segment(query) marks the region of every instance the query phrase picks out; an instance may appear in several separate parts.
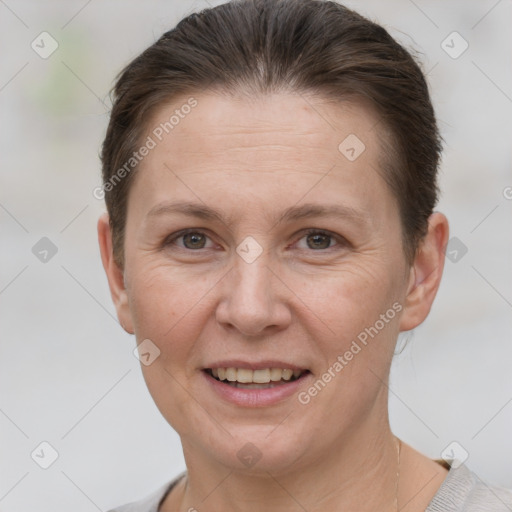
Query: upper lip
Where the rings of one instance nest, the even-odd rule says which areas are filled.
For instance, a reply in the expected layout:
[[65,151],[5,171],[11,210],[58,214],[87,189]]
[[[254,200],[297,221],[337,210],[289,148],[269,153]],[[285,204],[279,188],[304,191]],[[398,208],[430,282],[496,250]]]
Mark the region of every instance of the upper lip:
[[307,371],[307,367],[301,366],[288,362],[276,360],[268,360],[253,362],[244,361],[240,359],[232,360],[228,360],[216,361],[205,366],[204,369],[231,368],[239,368],[255,370],[271,368],[299,370]]

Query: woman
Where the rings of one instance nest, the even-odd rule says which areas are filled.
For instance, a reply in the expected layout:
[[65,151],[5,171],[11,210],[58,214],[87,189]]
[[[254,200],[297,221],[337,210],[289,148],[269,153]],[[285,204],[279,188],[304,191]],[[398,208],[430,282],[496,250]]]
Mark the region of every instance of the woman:
[[421,324],[429,312],[441,280],[449,228],[445,215],[433,212],[437,199],[437,172],[441,143],[425,79],[416,62],[383,28],[336,3],[307,0],[246,0],[232,2],[189,16],[128,65],[118,78],[110,121],[102,152],[104,190],[108,213],[97,222],[101,255],[120,322],[126,331],[136,335],[144,378],[159,410],[181,438],[187,470],[143,501],[115,510],[152,511],[376,511],[511,510],[512,492],[484,485],[466,466],[428,458],[393,435],[388,422],[387,383],[397,335]]

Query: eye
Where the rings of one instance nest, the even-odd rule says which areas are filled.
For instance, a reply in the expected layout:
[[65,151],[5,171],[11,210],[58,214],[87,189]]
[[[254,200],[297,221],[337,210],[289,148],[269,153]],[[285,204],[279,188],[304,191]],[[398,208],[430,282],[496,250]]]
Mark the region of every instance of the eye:
[[[339,248],[345,247],[349,244],[342,236],[321,230],[315,229],[310,229],[301,237],[297,243],[299,249],[303,250],[324,251],[339,246]],[[213,243],[207,235],[203,231],[195,229],[191,229],[182,231],[169,236],[163,243],[163,247],[175,246],[181,249],[192,251],[196,251],[213,248]],[[210,245],[208,247],[208,241],[210,241]]]
[[194,250],[207,249],[213,246],[207,247],[207,242],[209,238],[204,232],[197,230],[188,230],[172,235],[164,241],[164,246],[175,245],[180,248],[188,250]]
[[299,241],[305,240],[306,246],[298,247],[301,249],[311,249],[318,251],[329,249],[336,245],[343,246],[348,244],[343,238],[338,235],[335,235],[325,231],[314,229],[310,229],[306,233]]

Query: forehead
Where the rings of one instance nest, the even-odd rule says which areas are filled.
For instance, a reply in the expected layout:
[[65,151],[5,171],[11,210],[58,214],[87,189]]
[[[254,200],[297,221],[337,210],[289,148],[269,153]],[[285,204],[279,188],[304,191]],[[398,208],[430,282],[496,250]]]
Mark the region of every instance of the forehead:
[[[349,135],[354,135],[372,149],[378,137],[375,127],[378,123],[378,116],[370,106],[361,102],[337,102],[310,94],[286,93],[252,96],[246,94],[234,96],[212,92],[193,96],[183,96],[157,110],[148,124],[148,132],[169,148],[173,146],[181,152],[190,153],[189,157],[206,153],[213,156],[227,149],[250,150],[266,146],[276,150],[281,143],[283,150],[293,148],[299,155],[302,147],[307,150],[311,147],[329,152],[338,157],[338,145]],[[192,108],[187,108],[192,98],[196,105]]]
[[388,197],[387,187],[377,171],[382,154],[377,115],[372,109],[359,103],[336,102],[310,95],[286,93],[254,97],[209,93],[179,97],[158,109],[149,122],[145,136],[154,141],[154,147],[140,164],[131,189],[137,188],[137,201],[144,204],[145,214],[159,202],[166,200],[171,195],[184,199],[204,199],[207,203],[220,201],[226,204],[233,200],[233,190],[239,199],[260,198],[260,205],[267,207],[271,203],[277,208],[286,198],[293,205],[307,192],[308,200],[341,200],[347,207],[365,206],[378,196],[382,199]]

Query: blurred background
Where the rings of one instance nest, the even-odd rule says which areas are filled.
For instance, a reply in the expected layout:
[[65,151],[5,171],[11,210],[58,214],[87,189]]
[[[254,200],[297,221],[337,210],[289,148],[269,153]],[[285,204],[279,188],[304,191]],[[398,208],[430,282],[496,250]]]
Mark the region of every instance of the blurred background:
[[[1,158],[0,217],[2,240],[0,251],[0,317],[1,325],[0,390],[0,511],[101,511],[144,496],[185,469],[178,436],[161,417],[144,385],[138,361],[134,356],[135,340],[118,325],[97,248],[96,223],[105,206],[92,192],[101,183],[98,153],[108,121],[109,94],[116,72],[187,14],[223,2],[96,0],[44,1],[0,0],[0,66]],[[455,454],[483,479],[492,484],[512,487],[512,285],[512,184],[511,161],[512,85],[510,22],[512,18],[512,2],[504,0],[452,1],[396,0],[384,2],[365,0],[345,4],[385,26],[403,45],[418,52],[428,78],[446,146],[441,171],[442,196],[438,209],[447,215],[452,226],[444,279],[430,317],[408,340],[404,350],[395,356],[390,383],[390,411],[392,428],[397,435],[433,459]]]

